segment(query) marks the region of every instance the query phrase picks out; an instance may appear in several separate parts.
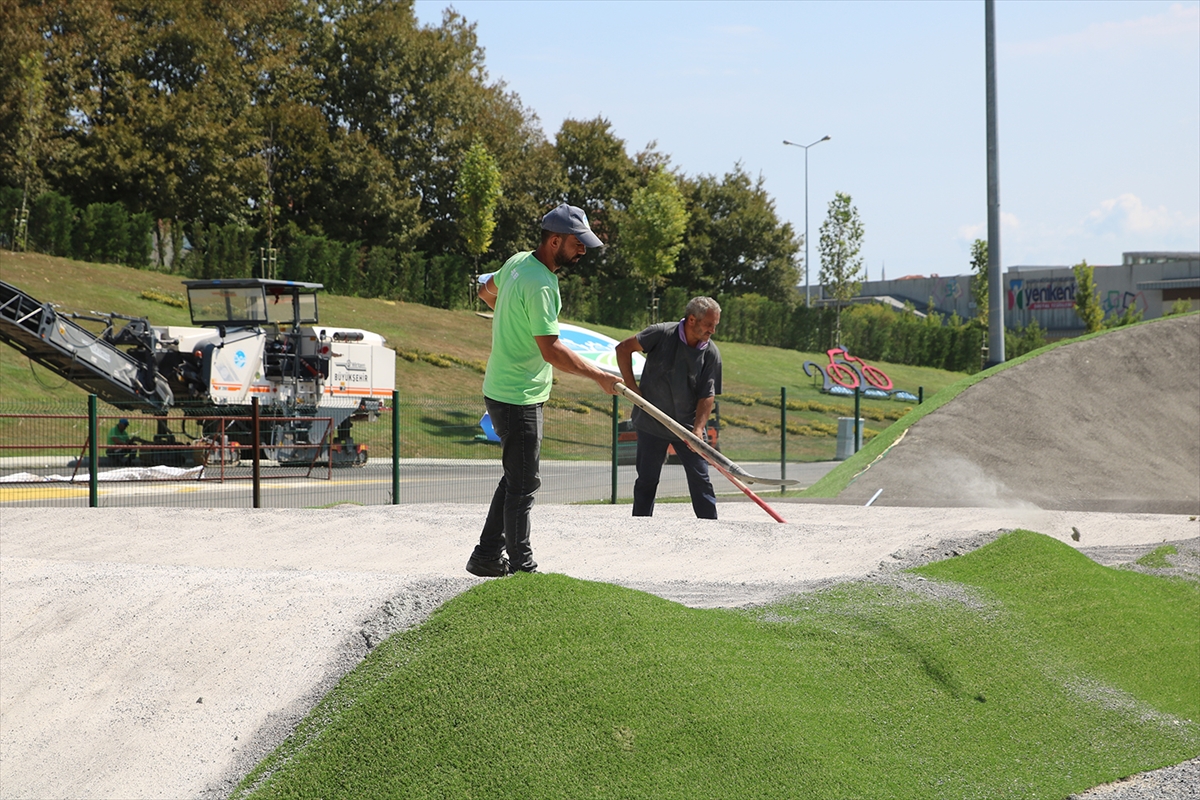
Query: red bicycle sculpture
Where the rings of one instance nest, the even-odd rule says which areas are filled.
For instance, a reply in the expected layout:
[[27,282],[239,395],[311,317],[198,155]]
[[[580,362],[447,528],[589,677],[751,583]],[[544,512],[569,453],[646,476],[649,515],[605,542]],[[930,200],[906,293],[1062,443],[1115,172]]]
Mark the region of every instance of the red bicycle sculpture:
[[893,382],[882,370],[867,364],[861,359],[850,354],[846,348],[839,347],[826,350],[829,364],[821,365],[811,361],[804,362],[803,367],[806,374],[812,375],[811,368],[821,372],[826,381],[826,392],[829,388],[830,381],[845,390],[853,390],[861,386],[886,393],[893,390]]

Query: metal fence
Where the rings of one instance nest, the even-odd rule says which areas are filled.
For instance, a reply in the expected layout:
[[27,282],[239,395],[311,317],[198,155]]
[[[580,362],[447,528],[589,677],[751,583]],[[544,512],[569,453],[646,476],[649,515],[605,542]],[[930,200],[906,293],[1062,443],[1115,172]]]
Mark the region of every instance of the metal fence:
[[[297,419],[285,417],[263,418],[257,451],[246,434],[252,423],[246,416],[192,415],[185,409],[172,409],[167,416],[150,416],[109,406],[90,397],[86,402],[28,404],[0,403],[0,506],[56,506],[320,507],[346,503],[367,505],[434,502],[489,503],[501,473],[499,446],[481,427],[482,397],[404,397],[373,419],[353,423],[351,444],[341,441],[327,417],[307,418],[320,433],[300,441],[284,441],[269,432]],[[609,397],[581,402],[559,401],[545,408],[542,459],[543,487],[538,496],[542,502],[609,502],[632,495],[632,465],[618,465]],[[127,418],[129,442],[114,442],[110,437],[119,420]]]
[[[499,447],[481,425],[484,409],[481,396],[407,397],[399,395],[373,419],[354,421],[349,438],[325,417],[304,419],[308,436],[297,439],[278,433],[301,418],[262,417],[257,449],[250,442],[251,419],[175,408],[163,417],[114,408],[92,397],[68,403],[0,403],[0,506],[151,506],[312,508],[346,503],[372,505],[443,502],[487,504],[501,475]],[[613,502],[630,499],[635,476],[633,434],[619,431],[613,417],[628,419],[629,405],[618,408],[616,398],[596,396],[581,398],[552,398],[544,408],[540,503]],[[720,448],[742,464],[773,464],[778,476],[782,459],[814,461],[812,438],[760,434],[744,428],[720,426]],[[686,480],[680,467],[665,468],[658,496],[687,496]],[[113,443],[109,435],[121,419],[128,419],[129,444]],[[820,440],[817,460],[833,458],[833,439]]]

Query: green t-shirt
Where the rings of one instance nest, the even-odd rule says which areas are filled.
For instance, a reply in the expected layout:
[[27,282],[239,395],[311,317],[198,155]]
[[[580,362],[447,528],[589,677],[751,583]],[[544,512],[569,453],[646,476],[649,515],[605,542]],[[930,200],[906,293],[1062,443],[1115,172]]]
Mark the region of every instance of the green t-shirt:
[[492,349],[488,361],[483,387],[484,395],[494,400],[515,405],[528,405],[545,402],[551,393],[552,366],[544,360],[534,336],[559,335],[558,318],[561,306],[557,276],[528,251],[513,255],[493,277],[497,290],[493,321]]

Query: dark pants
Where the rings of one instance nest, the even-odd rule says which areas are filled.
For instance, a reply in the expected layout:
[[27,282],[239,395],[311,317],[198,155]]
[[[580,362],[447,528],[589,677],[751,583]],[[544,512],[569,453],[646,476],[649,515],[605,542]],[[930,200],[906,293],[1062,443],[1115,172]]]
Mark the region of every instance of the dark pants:
[[485,398],[485,405],[493,426],[501,441],[503,475],[493,496],[479,543],[472,557],[482,561],[496,561],[506,549],[511,569],[531,570],[536,568],[530,541],[530,514],[535,494],[541,483],[539,473],[540,451],[543,429],[543,404],[513,405]]
[[[634,485],[633,516],[652,516],[655,504],[655,499],[662,468],[670,441],[639,430],[637,436],[636,468],[638,476]],[[684,468],[688,483],[693,509],[698,519],[717,519],[715,492],[708,475],[708,463],[699,455],[683,444],[675,444],[675,451]]]
[[138,450],[135,448],[111,448],[106,450],[106,455],[111,466],[135,466],[138,458]]

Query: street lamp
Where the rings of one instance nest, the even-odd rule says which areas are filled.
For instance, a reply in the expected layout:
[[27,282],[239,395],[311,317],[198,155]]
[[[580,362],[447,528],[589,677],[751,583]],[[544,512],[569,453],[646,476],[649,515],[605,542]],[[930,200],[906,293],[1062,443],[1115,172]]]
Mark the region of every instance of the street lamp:
[[808,145],[804,145],[784,140],[782,144],[804,148],[805,158],[805,272],[806,306],[811,306],[809,278],[809,241],[808,218],[808,182],[807,178],[808,168],[807,152],[809,148],[822,142],[830,140],[830,136],[827,135],[822,138]]

